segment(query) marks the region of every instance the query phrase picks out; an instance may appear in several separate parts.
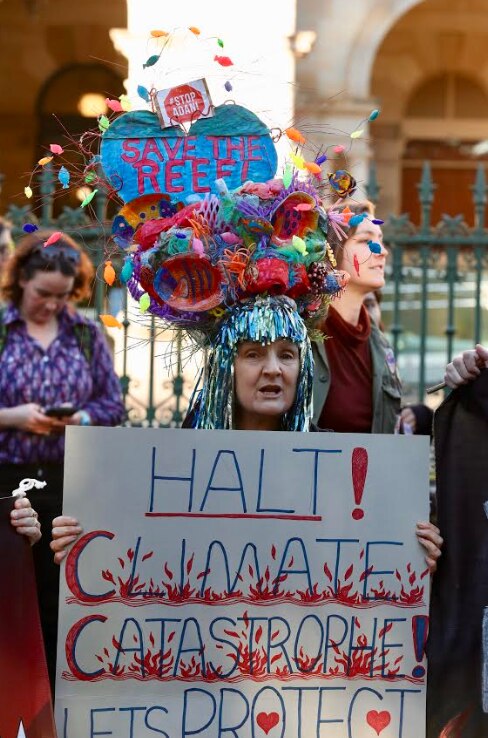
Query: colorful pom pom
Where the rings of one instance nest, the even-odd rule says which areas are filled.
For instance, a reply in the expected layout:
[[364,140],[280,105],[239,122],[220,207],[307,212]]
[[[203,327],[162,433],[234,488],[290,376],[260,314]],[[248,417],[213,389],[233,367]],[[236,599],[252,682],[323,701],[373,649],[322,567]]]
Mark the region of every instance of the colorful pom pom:
[[203,243],[199,238],[195,237],[193,237],[192,242],[192,246],[193,250],[201,256],[204,256],[205,252],[204,248]]
[[220,48],[224,48],[224,44],[223,40],[219,38],[218,40],[217,38],[217,44],[218,44]]
[[215,55],[214,57],[214,61],[215,61],[219,64],[224,67],[232,66],[233,64],[232,60],[227,56],[221,56]]
[[23,225],[23,231],[26,233],[32,233],[38,230],[38,226],[34,224],[28,223]]
[[357,185],[356,181],[348,171],[344,170],[336,170],[335,172],[328,174],[329,183],[331,188],[339,197],[343,198],[352,195]]
[[233,87],[230,81],[226,81],[224,85],[225,88],[227,92],[228,92],[232,91]]
[[110,109],[115,112],[122,112],[123,108],[119,100],[114,100],[106,97],[105,101],[106,105]]
[[98,191],[98,189],[95,189],[87,195],[82,202],[80,206],[82,208],[86,207],[86,206],[91,202]]
[[38,165],[43,166],[47,165],[49,163],[53,160],[53,157],[51,156],[45,156],[47,157],[43,157],[38,161]]
[[64,150],[59,144],[50,144],[50,151],[54,154],[59,155],[63,154]]
[[58,241],[62,236],[62,232],[59,231],[55,231],[57,232],[52,233],[44,243],[44,247],[46,247],[52,245]]
[[376,218],[374,219],[372,219],[372,223],[376,225],[382,225],[384,224],[384,220]]
[[131,277],[133,273],[134,269],[132,261],[128,258],[124,263],[120,275],[120,279],[123,284],[127,283]]
[[147,311],[150,305],[150,298],[148,294],[147,293],[143,293],[140,298],[139,301],[139,305],[140,311],[144,313],[145,312]]
[[344,153],[345,149],[346,148],[342,145],[338,145],[333,148],[334,153],[341,155],[340,154]]
[[303,157],[297,154],[291,153],[290,158],[293,162],[296,168],[301,169],[305,168],[304,167],[305,161]]
[[310,172],[311,173],[316,175],[321,173],[321,168],[317,163],[313,162],[304,162],[304,168]]
[[349,220],[349,226],[352,227],[356,227],[366,219],[368,218],[368,217],[367,213],[360,213],[362,214],[357,214],[350,217]]
[[292,181],[293,175],[293,168],[290,162],[286,162],[285,168],[283,176],[283,185],[286,189],[287,188],[289,187]]
[[106,115],[101,115],[98,120],[98,124],[99,130],[103,133],[108,129],[110,124],[109,120]]
[[84,179],[85,183],[89,184],[94,182],[96,179],[97,178],[95,173],[92,171],[91,171],[87,173]]
[[58,180],[61,184],[63,188],[63,189],[67,189],[69,185],[70,179],[70,174],[66,167],[62,166],[59,170],[58,175]]
[[30,199],[32,196],[33,192],[30,186],[26,186],[24,189],[24,193],[26,197],[26,198]]
[[370,113],[369,120],[369,121],[373,121],[377,119],[380,113],[380,111],[379,109],[375,109]]
[[161,56],[159,54],[155,54],[150,56],[143,65],[143,68],[147,68],[155,65]]
[[150,33],[151,36],[155,38],[159,38],[168,36],[170,34],[169,33],[163,30],[152,30]]
[[285,129],[285,133],[290,140],[302,145],[305,144],[305,137],[295,128],[292,127]]
[[194,35],[198,36],[202,33],[201,32],[199,28],[194,26],[190,26],[189,29]]
[[378,243],[371,240],[369,241],[368,242],[368,246],[371,252],[375,254],[380,254],[382,249],[381,245]]
[[316,158],[315,163],[320,166],[327,161],[327,156],[324,154]]
[[99,318],[102,323],[107,327],[113,327],[122,328],[123,326],[115,317],[109,314],[100,314]]
[[357,129],[350,134],[350,138],[353,139],[357,139],[361,137],[363,135],[364,131],[363,129]]
[[125,94],[123,94],[119,96],[120,106],[121,104],[121,109],[123,112],[127,112],[131,110],[132,106],[129,97]]
[[295,235],[292,238],[292,244],[293,248],[303,256],[306,256],[307,252],[305,241],[301,238]]
[[111,261],[107,260],[105,264],[103,275],[104,281],[110,286],[112,286],[116,278],[116,274]]
[[143,86],[138,84],[137,91],[138,96],[146,102],[149,102],[151,98],[150,95],[149,91]]

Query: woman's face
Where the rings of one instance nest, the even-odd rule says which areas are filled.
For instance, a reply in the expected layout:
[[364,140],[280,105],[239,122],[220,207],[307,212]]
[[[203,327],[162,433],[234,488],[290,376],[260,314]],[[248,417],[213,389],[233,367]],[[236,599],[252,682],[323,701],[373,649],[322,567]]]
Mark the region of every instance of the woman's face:
[[[383,235],[380,227],[365,218],[357,227],[355,233],[348,238],[344,243],[338,258],[339,266],[350,274],[350,279],[347,290],[353,289],[364,294],[382,288],[385,282],[384,272],[386,259],[388,252],[383,243]],[[381,249],[379,254],[371,252],[369,245],[369,241],[379,245]]]
[[34,276],[28,280],[20,279],[19,283],[23,291],[20,306],[20,311],[25,318],[40,325],[49,323],[57,315],[68,300],[72,292],[74,284],[74,277],[65,275],[59,271],[39,271],[35,272]]
[[275,420],[278,428],[280,419],[292,406],[295,398],[299,369],[299,347],[289,340],[283,339],[264,346],[257,342],[245,341],[239,344],[234,366],[235,388],[238,416],[248,428],[250,423],[255,422],[257,430],[265,422]]

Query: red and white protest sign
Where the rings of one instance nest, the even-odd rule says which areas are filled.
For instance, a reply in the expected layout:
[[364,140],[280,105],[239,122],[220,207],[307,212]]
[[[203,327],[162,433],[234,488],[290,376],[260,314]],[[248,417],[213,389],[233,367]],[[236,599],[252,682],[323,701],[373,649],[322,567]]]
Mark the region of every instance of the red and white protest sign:
[[157,111],[163,127],[173,126],[185,123],[192,123],[201,118],[213,117],[213,106],[205,79],[199,79],[174,87],[160,91],[156,94],[156,103]]

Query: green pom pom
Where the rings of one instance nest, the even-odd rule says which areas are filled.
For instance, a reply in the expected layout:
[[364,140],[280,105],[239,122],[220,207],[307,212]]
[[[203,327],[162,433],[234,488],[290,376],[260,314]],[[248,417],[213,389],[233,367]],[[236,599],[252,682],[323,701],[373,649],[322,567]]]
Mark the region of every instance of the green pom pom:
[[103,134],[109,128],[110,124],[109,120],[106,115],[101,115],[98,120],[98,125],[99,129]]
[[143,313],[147,311],[150,306],[150,299],[149,294],[145,293],[140,297],[139,302],[139,307],[141,312]]
[[283,176],[283,185],[285,189],[289,187],[291,183],[293,174],[293,167],[291,163],[287,161],[285,168]]

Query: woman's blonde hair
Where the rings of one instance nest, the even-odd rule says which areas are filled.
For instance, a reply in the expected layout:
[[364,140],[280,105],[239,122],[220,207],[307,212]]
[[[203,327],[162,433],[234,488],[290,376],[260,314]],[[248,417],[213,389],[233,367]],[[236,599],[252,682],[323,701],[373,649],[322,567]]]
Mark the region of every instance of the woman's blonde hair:
[[[341,213],[348,207],[353,215],[368,214],[372,219],[375,215],[375,205],[369,200],[357,201],[346,200],[333,208],[334,212]],[[355,233],[357,226],[351,227],[342,227],[347,234],[346,238],[341,238],[340,236],[329,223],[327,231],[327,240],[336,257],[340,257],[341,249],[343,242]]]

